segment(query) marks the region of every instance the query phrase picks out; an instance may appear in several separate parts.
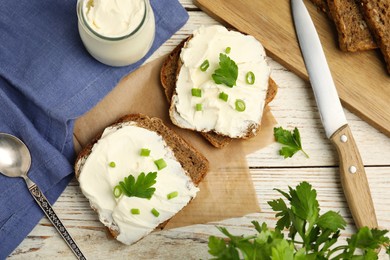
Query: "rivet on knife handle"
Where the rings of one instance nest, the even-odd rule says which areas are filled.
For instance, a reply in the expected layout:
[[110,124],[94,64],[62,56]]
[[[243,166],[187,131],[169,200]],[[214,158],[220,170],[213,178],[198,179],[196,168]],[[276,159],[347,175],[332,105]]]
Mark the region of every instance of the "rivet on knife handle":
[[363,163],[350,129],[349,125],[345,125],[332,135],[330,139],[336,146],[340,160],[340,175],[341,181],[348,204],[355,223],[358,228],[365,226],[371,228],[375,228],[378,226],[373,203],[366,175]]

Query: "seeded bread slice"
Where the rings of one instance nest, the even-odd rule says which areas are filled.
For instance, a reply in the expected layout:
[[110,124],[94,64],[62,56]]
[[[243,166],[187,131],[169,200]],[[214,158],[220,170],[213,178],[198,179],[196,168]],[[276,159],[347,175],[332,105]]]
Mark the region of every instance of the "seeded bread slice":
[[[173,152],[175,157],[195,185],[196,187],[203,180],[209,168],[209,163],[207,159],[191,145],[164,124],[160,118],[153,118],[140,114],[131,114],[123,117],[108,127],[120,128],[124,125],[133,122],[138,126],[155,132],[162,137]],[[84,148],[78,155],[75,162],[75,175],[78,180],[82,172],[82,170],[85,163],[92,151],[94,144],[98,142],[103,132],[102,132]],[[117,238],[120,233],[119,229],[115,223],[108,220],[102,220],[114,238]],[[159,226],[155,229],[162,229],[169,220],[159,224]],[[92,209],[97,210],[93,206]]]
[[330,14],[336,26],[338,32],[339,44],[340,49],[344,51],[349,51],[351,52],[368,50],[377,48],[377,45],[364,19],[363,15],[360,10],[358,3],[354,0],[327,0],[328,5]]
[[384,57],[385,61],[387,65],[387,70],[390,75],[390,0],[360,0],[363,13],[368,25],[372,32],[379,46]]
[[[181,65],[180,56],[181,50],[184,46],[187,41],[192,37],[190,36],[182,41],[167,57],[164,62],[161,69],[160,73],[160,77],[161,81],[168,103],[171,104],[171,99],[174,94],[176,86],[176,82],[177,76],[180,70]],[[221,135],[214,132],[200,132],[204,137],[207,140],[214,146],[218,148],[221,148],[229,144],[233,139],[227,136]],[[270,78],[269,83],[265,104],[266,105],[273,100],[276,95],[277,91],[277,86],[275,82]],[[261,127],[257,127],[256,131],[252,131],[253,129],[248,129],[248,134],[247,132],[246,138],[250,138],[257,134]],[[171,109],[170,113],[172,113],[172,105]]]

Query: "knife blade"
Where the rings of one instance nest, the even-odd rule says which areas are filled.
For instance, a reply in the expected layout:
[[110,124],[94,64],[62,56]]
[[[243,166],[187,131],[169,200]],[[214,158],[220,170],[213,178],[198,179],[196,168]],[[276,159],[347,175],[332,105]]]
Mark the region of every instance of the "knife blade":
[[291,9],[296,33],[303,58],[308,74],[318,108],[321,120],[324,127],[326,136],[335,146],[339,156],[340,162],[340,178],[346,199],[355,223],[358,228],[366,226],[374,228],[378,226],[370,190],[362,160],[358,149],[347,121],[329,68],[326,59],[321,43],[313,22],[303,0],[291,0]]

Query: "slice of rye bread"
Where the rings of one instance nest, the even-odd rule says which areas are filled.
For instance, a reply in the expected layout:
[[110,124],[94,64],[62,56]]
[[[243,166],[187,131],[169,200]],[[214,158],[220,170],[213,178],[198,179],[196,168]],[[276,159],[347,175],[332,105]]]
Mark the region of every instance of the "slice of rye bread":
[[377,45],[367,25],[359,7],[359,4],[354,0],[326,0],[329,8],[330,15],[334,22],[338,33],[339,46],[342,51],[347,51],[351,52],[369,50],[377,48]]
[[[122,117],[108,127],[115,127],[120,128],[121,126],[130,122],[135,122],[138,127],[141,127],[155,132],[161,136],[174,153],[174,155],[196,186],[201,182],[207,173],[209,168],[209,163],[207,159],[190,144],[165,125],[161,119],[140,114],[130,114]],[[91,153],[94,144],[97,143],[103,133],[103,130],[87,145],[79,153],[75,161],[75,177],[78,179],[82,171],[83,166]],[[115,228],[115,224],[107,228],[115,239],[120,234],[118,228]],[[167,224],[169,220],[159,224],[156,230],[162,229]]]
[[[209,167],[209,163],[207,159],[190,144],[165,125],[161,119],[155,117],[151,117],[141,114],[131,114],[124,116],[108,127],[116,127],[120,128],[123,124],[130,122],[135,122],[138,127],[141,127],[155,132],[163,138],[167,144],[172,150],[176,158],[191,178],[195,185],[198,185],[201,180],[203,179],[207,172]],[[101,132],[98,136],[93,139],[78,155],[75,162],[75,173],[77,179],[82,171],[82,168],[86,160],[91,153],[93,145],[99,140],[103,132]]]
[[361,4],[361,8],[364,16],[368,25],[376,40],[379,46],[384,57],[385,61],[387,65],[387,70],[390,75],[390,0],[360,0]]
[[377,45],[359,9],[358,4],[356,4],[355,0],[311,0],[320,10],[327,14],[330,19],[334,21],[337,31],[339,40],[338,40],[340,49],[344,51],[349,51],[351,52],[369,50],[377,48]]
[[[171,99],[175,92],[177,76],[180,70],[181,64],[180,56],[181,50],[185,44],[192,36],[190,36],[182,41],[179,45],[176,46],[172,52],[168,55],[163,64],[160,73],[160,77],[161,81],[168,103],[171,104]],[[200,132],[206,140],[208,140],[214,147],[221,148],[229,144],[233,139],[227,136],[221,135],[214,132]],[[268,87],[265,105],[272,101],[276,95],[277,91],[277,86],[275,82],[269,77],[269,85]],[[257,134],[261,127],[258,127],[255,132],[254,132],[249,129],[247,139]]]

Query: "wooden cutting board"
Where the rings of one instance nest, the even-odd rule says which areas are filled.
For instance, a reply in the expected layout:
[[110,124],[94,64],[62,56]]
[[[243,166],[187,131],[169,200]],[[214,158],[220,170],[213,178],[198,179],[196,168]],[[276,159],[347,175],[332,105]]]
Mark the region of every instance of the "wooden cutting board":
[[[326,15],[316,9],[311,2],[305,1],[318,32],[341,100],[344,106],[388,136],[390,136],[390,75],[387,74],[382,56],[378,50],[355,53],[345,53],[339,50],[338,46],[336,29]],[[289,0],[194,0],[194,3],[211,16],[223,23],[255,37],[264,45],[268,55],[302,78],[308,81],[307,73],[300,52],[293,24]]]

